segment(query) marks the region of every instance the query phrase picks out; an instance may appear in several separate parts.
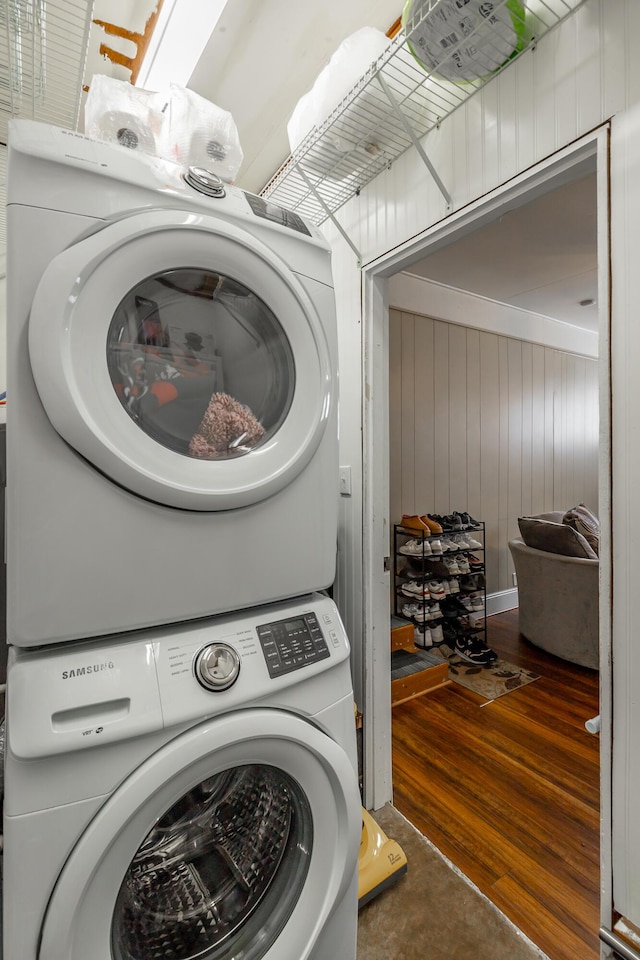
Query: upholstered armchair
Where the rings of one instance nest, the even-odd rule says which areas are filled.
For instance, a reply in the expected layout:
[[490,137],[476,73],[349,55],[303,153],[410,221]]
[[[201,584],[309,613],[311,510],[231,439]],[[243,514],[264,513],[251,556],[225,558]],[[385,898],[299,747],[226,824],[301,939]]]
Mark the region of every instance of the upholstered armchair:
[[516,572],[519,598],[519,630],[531,643],[552,654],[577,664],[594,669],[599,667],[599,559],[583,536],[562,522],[565,515],[561,510],[519,520],[521,537],[510,541],[509,546]]

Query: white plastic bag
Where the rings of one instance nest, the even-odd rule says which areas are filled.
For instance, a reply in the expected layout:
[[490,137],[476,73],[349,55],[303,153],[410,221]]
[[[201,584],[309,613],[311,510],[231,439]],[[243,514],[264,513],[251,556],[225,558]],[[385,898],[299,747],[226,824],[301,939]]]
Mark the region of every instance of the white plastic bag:
[[[372,27],[364,27],[345,39],[318,76],[311,90],[300,99],[289,121],[287,129],[291,151],[295,150],[314,127],[318,129],[369,68],[386,50],[390,42],[384,33]],[[354,143],[348,136],[332,133],[328,139],[334,149],[341,153],[346,153],[353,149]],[[379,108],[379,100],[370,95],[372,109]],[[360,98],[358,107],[360,111],[368,105]],[[345,124],[348,125],[348,117],[345,113]],[[367,92],[362,97],[367,98]]]
[[161,145],[166,135],[166,116],[163,110],[167,99],[160,94],[135,87],[125,81],[98,74],[93,77],[85,105],[85,133],[92,138],[116,142],[127,148],[154,155],[160,155]]
[[85,133],[90,137],[109,141],[186,166],[200,166],[212,171],[225,181],[232,182],[237,175],[243,159],[237,129],[231,114],[190,90],[171,83],[168,91],[154,92],[135,87],[128,82],[97,74],[92,80],[85,106]]
[[231,114],[190,90],[171,83],[169,94],[168,124],[165,129],[166,135],[162,145],[162,155],[184,166],[197,166],[206,168],[216,174],[224,181],[231,182],[235,179],[242,163],[243,155],[236,126]]

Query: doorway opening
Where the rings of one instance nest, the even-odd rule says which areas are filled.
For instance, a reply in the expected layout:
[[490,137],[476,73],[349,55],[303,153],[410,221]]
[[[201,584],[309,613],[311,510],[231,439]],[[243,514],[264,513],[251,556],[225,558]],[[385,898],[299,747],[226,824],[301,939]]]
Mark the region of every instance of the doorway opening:
[[[364,505],[366,662],[368,669],[365,705],[365,804],[375,809],[392,798],[392,719],[387,704],[390,672],[381,668],[385,629],[396,600],[392,560],[384,573],[384,558],[393,554],[393,524],[405,513],[448,513],[455,508],[487,522],[487,613],[495,615],[502,650],[521,658],[528,652],[519,636],[517,614],[500,613],[518,605],[507,541],[518,534],[517,517],[590,501],[602,524],[600,640],[602,652],[609,649],[610,513],[608,214],[607,132],[605,127],[423,234],[420,238],[367,266],[364,278],[367,401],[365,405],[365,475],[370,479]],[[565,251],[564,277],[542,274],[544,260],[560,237],[553,230],[541,235],[540,257],[525,264],[532,283],[528,287],[510,273],[504,294],[491,287],[486,255],[499,256],[500,233],[527,224],[529,214],[580,197],[597,226],[578,250]],[[571,302],[572,312],[583,319],[577,328],[575,316],[554,317],[549,298],[562,292]],[[499,433],[495,452],[486,436],[494,399],[496,416],[506,418],[506,429]],[[489,729],[493,701],[487,701],[488,711],[476,706],[470,720]],[[571,814],[560,809],[560,793],[550,797],[548,816],[560,819]],[[479,411],[475,403],[478,372],[482,361],[486,387]],[[523,425],[528,434],[517,455],[509,447],[509,425],[522,442]],[[390,409],[399,417],[380,445],[380,423],[387,423]],[[452,728],[451,764],[464,758]],[[429,694],[420,705],[423,723],[437,722],[429,713]],[[601,659],[601,687],[608,690],[607,655]],[[595,268],[590,274],[584,267],[588,239]],[[547,459],[545,480],[534,460],[541,452]],[[513,878],[505,869],[495,886],[507,887]],[[485,493],[477,490],[484,456]],[[572,415],[567,412],[569,390],[574,391]],[[535,412],[542,393],[543,424]],[[581,464],[582,478],[570,460],[575,454]],[[420,417],[419,400],[426,393],[425,415]],[[502,372],[507,387],[501,396],[498,380]],[[570,671],[558,684],[576,682]],[[496,503],[489,517],[482,515],[486,505]],[[388,382],[390,357],[396,378]],[[549,259],[559,268],[560,251]],[[597,929],[598,913],[596,902],[592,928]],[[576,300],[597,301],[579,308]],[[487,374],[495,361],[496,378]],[[464,453],[456,447],[463,434]],[[508,252],[517,254],[514,238]],[[405,413],[413,405],[414,421]],[[493,900],[502,907],[499,890]]]

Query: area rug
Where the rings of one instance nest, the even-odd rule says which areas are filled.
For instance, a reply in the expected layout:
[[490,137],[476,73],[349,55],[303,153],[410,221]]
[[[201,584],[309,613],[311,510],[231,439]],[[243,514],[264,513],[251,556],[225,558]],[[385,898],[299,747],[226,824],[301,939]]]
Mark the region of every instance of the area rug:
[[448,661],[449,678],[453,681],[484,697],[488,702],[512,692],[533,681],[539,679],[539,675],[533,672],[514,665],[500,658],[488,665],[472,664],[465,660],[446,644],[442,644],[435,651]]
[[372,814],[386,834],[398,842],[407,856],[408,866],[406,874],[362,908],[359,915],[357,960],[545,960],[544,955],[456,868],[392,806],[387,805]]

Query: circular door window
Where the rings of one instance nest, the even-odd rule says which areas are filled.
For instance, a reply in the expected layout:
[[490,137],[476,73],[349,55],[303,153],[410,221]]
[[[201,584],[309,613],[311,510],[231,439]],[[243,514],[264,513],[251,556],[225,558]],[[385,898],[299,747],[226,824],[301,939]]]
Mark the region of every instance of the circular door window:
[[119,303],[107,335],[107,362],[111,381],[122,406],[143,432],[170,450],[183,455],[206,460],[233,459],[269,442],[288,415],[295,387],[294,359],[287,336],[269,306],[251,289],[231,277],[208,270],[181,268],[157,274],[136,285]]
[[50,422],[66,442],[109,479],[145,499],[177,508],[208,511],[235,509],[259,502],[284,489],[310,462],[335,416],[334,337],[334,304],[324,297],[325,288],[312,296],[279,255],[235,225],[203,216],[167,210],[143,212],[108,225],[61,252],[44,272],[32,304],[29,326],[29,357],[39,396]]
[[251,764],[230,769],[203,782],[180,799],[155,823],[134,857],[122,883],[116,903],[112,928],[112,949],[115,960],[138,960],[143,957],[162,957],[168,960],[214,960],[238,955],[247,960],[262,957],[286,924],[304,885],[312,849],[312,818],[309,804],[297,783],[283,771],[267,765]]

